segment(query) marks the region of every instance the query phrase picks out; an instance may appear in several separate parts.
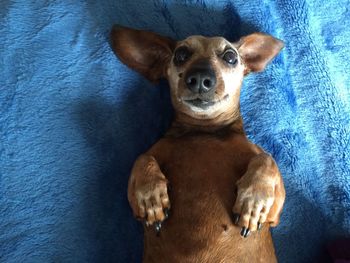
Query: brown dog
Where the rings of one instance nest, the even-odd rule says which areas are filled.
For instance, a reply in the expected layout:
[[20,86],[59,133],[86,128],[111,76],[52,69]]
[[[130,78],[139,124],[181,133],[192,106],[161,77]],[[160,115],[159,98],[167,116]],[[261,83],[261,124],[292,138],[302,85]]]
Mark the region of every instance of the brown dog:
[[[248,141],[244,132],[239,107],[240,90],[244,76],[251,72],[262,71],[268,62],[276,56],[283,46],[283,42],[265,34],[255,33],[242,38],[237,43],[232,43],[221,37],[208,38],[201,36],[192,36],[182,41],[176,41],[150,32],[115,26],[111,33],[113,49],[122,62],[154,82],[166,77],[170,84],[172,104],[175,110],[175,119],[168,133],[148,151],[137,159],[132,170],[128,188],[128,198],[135,217],[145,221],[144,262],[277,262],[269,228],[278,224],[285,197],[283,182],[277,166],[272,157],[257,146]],[[171,212],[169,219],[167,214],[171,205]],[[241,237],[246,237],[252,232],[251,237],[246,239]],[[150,226],[155,225],[156,231]]]

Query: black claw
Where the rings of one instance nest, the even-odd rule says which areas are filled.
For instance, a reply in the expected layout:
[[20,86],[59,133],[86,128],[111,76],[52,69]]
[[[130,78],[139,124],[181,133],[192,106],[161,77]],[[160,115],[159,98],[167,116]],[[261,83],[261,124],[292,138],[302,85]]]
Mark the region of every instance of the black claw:
[[233,223],[237,225],[239,221],[240,217],[240,215],[235,213],[233,215]]
[[249,236],[251,232],[248,228],[243,227],[240,233],[241,236],[245,238]]
[[245,238],[249,236],[251,232],[249,229],[247,229],[245,234],[244,237]]
[[259,231],[262,229],[263,224],[259,222],[258,223],[257,227]]
[[163,210],[165,217],[165,219],[168,219],[169,215],[169,210],[170,209],[166,208]]
[[157,222],[155,222],[155,229],[157,236],[159,235],[162,225],[163,224],[159,221]]
[[246,229],[244,226],[241,230],[240,234],[243,238],[245,235]]

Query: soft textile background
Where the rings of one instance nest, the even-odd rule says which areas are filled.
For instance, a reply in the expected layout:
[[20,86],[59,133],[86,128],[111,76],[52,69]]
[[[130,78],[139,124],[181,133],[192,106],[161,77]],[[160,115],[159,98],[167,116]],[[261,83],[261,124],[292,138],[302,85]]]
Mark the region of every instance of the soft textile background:
[[192,34],[221,35],[233,40],[244,34],[254,31],[268,32],[284,40],[287,46],[264,73],[249,76],[245,81],[241,103],[247,131],[251,139],[273,154],[283,174],[287,191],[287,199],[280,226],[273,231],[276,248],[280,262],[319,262],[328,241],[350,234],[350,187],[349,178],[350,128],[349,73],[350,5],[348,0],[329,1],[315,0],[282,0],[152,1],[135,0],[125,1],[112,0],[100,1],[2,1],[0,3],[0,256],[0,262],[140,262],[142,246],[142,228],[132,217],[126,198],[127,181],[133,161],[163,134],[171,119],[171,109],[166,82],[154,87],[143,78],[122,65],[115,57],[108,44],[108,31],[114,23],[151,30],[179,39]]

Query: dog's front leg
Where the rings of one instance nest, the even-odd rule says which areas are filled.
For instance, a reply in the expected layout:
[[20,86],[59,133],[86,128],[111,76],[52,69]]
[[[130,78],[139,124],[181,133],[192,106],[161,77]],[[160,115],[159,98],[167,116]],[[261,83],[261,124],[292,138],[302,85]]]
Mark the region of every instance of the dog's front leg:
[[161,225],[160,224],[167,216],[167,212],[170,207],[169,197],[167,191],[167,179],[161,171],[156,159],[150,155],[144,154],[139,157],[134,164],[129,181],[128,188],[128,199],[135,217],[140,220],[145,220],[147,226],[156,223],[156,230],[159,231]]
[[270,224],[271,226],[275,226],[279,223],[279,219],[285,198],[285,191],[282,178],[278,168],[273,158],[269,155],[265,153],[261,153],[250,160],[247,171],[237,183],[237,197],[233,209],[235,223],[241,227],[242,226],[241,235],[245,237],[249,235],[250,231],[254,231],[260,228],[265,222]]

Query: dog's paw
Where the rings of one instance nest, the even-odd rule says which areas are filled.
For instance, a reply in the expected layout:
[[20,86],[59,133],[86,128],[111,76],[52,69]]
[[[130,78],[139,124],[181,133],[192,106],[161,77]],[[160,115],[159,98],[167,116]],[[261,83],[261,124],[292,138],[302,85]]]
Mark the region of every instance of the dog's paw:
[[251,184],[246,178],[242,178],[237,184],[238,189],[237,193],[237,197],[233,209],[233,220],[235,224],[241,227],[241,236],[246,237],[253,231],[260,230],[264,223],[274,223],[272,219],[277,217],[271,213],[273,205],[275,200],[275,184],[273,181],[265,180],[254,180]]
[[158,233],[161,227],[161,223],[168,217],[170,206],[169,195],[168,197],[167,179],[157,178],[135,189],[135,195],[137,202],[138,206],[138,210],[136,216],[140,219],[144,220],[146,225],[149,226],[155,224],[155,228]]

